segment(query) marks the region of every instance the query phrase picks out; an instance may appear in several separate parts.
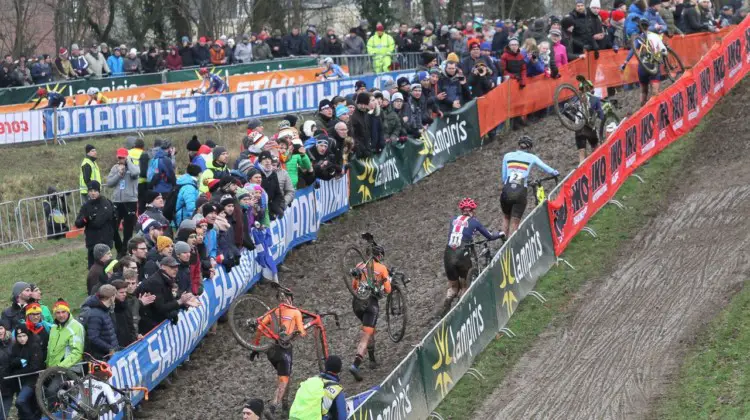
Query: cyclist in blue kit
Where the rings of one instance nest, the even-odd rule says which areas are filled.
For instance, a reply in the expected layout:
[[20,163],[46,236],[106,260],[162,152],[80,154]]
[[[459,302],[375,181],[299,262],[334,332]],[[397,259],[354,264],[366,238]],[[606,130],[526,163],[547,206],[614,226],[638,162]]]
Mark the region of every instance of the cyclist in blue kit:
[[528,177],[535,164],[551,175],[558,176],[559,172],[546,164],[534,154],[527,152],[534,146],[531,138],[523,135],[518,142],[520,150],[505,154],[502,167],[502,181],[501,206],[504,216],[504,228],[510,236],[517,230],[526,207],[527,201],[527,187]]
[[48,99],[48,104],[42,109],[51,109],[60,107],[61,108],[65,106],[66,98],[61,94],[53,91],[49,91],[44,88],[39,88],[37,92],[37,101],[31,109],[32,110],[36,109],[44,98]]
[[199,73],[203,79],[201,84],[197,91],[204,94],[225,93],[227,90],[227,85],[225,81],[217,74],[213,74],[206,68],[200,68]]
[[473,199],[465,198],[458,203],[461,214],[451,220],[448,242],[444,254],[444,265],[449,285],[441,314],[444,315],[450,308],[453,300],[461,295],[465,289],[461,287],[460,279],[465,279],[472,266],[468,244],[472,244],[474,234],[478,232],[488,240],[505,239],[504,232],[490,233],[474,216],[477,205]]

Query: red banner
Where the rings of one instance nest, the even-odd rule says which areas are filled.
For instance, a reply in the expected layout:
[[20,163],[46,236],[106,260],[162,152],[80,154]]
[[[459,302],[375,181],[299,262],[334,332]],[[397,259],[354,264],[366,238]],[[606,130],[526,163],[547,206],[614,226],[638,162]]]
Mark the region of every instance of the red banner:
[[604,144],[595,150],[590,157],[566,179],[557,197],[549,203],[549,215],[551,223],[556,255],[560,255],[575,235],[585,226],[589,219],[611,199],[622,184],[633,171],[649,159],[696,126],[706,114],[750,69],[750,57],[747,40],[750,36],[750,20],[746,20],[726,35],[722,41],[713,47],[688,71],[674,84],[653,98],[637,112],[622,123]]

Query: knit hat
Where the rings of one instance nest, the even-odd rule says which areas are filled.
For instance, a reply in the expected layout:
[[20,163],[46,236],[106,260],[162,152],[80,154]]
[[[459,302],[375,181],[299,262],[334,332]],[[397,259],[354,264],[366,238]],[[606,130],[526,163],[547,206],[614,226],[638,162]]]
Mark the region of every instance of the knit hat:
[[53,312],[62,311],[60,310],[70,313],[70,307],[68,303],[63,299],[62,298],[58,298],[53,307]]
[[293,115],[287,115],[283,117],[283,120],[289,121],[289,123],[291,127],[295,127],[298,119],[297,116]]
[[248,159],[244,159],[238,163],[238,170],[243,173],[247,173],[248,169],[252,168],[253,163]]
[[339,356],[334,355],[330,355],[325,361],[325,371],[336,374],[340,373],[342,368],[342,362]]
[[87,185],[87,190],[90,191],[92,190],[97,191],[101,191],[101,185],[98,181],[94,180],[91,180]]
[[400,92],[396,92],[398,93],[393,94],[391,100],[392,98],[392,102],[394,102],[398,100],[403,101],[403,96]]
[[223,207],[225,207],[230,204],[234,204],[234,198],[233,196],[229,194],[226,194],[222,196],[220,200],[220,205]]
[[411,86],[411,91],[420,90],[421,92],[422,88],[421,84],[417,83],[414,83]]
[[100,243],[95,245],[93,249],[93,253],[94,259],[98,261],[108,253],[111,251],[110,247],[105,244]]
[[396,89],[398,87],[397,86],[396,82],[392,79],[388,79],[383,85],[383,89],[386,90]]
[[185,253],[190,253],[191,251],[190,245],[185,242],[182,241],[178,241],[174,246],[174,251],[176,255],[182,254]]
[[361,80],[359,80],[355,82],[355,91],[358,90],[360,90],[362,88],[367,88],[367,86],[365,82]]
[[23,282],[17,282],[13,285],[12,290],[11,299],[14,303],[16,299],[26,288],[30,288],[30,287],[29,283]]
[[191,176],[196,177],[200,176],[200,175],[202,171],[200,166],[193,164],[188,164],[186,172],[188,174]]
[[263,416],[264,408],[264,402],[259,398],[249,400],[244,404],[244,408],[250,409],[256,416],[260,418]]
[[16,338],[19,335],[23,334],[29,336],[32,334],[29,330],[28,326],[24,323],[20,323],[15,326],[14,330]]
[[270,152],[268,151],[264,151],[259,154],[258,159],[257,161],[260,162],[267,159],[272,159],[272,156]]
[[419,82],[427,80],[429,80],[429,74],[425,71],[421,71],[417,73],[415,79]]
[[509,38],[509,42],[507,43],[511,44],[514,43],[519,44],[519,40],[517,36],[513,36]]
[[148,190],[145,195],[144,197],[144,201],[148,204],[152,203],[161,196],[161,194],[157,192],[152,190]]
[[428,51],[426,51],[421,54],[422,62],[425,66],[426,65],[436,60],[436,55]]
[[252,118],[248,121],[247,128],[250,130],[254,130],[263,125],[261,121],[257,118]]
[[225,147],[221,146],[218,146],[214,147],[212,152],[213,158],[214,160],[218,159],[221,155],[227,151]]
[[561,31],[558,29],[551,29],[549,33],[550,36],[556,36],[561,37]]
[[189,151],[197,152],[200,148],[201,144],[196,135],[193,135],[191,139],[187,142],[186,149]]
[[495,23],[495,27],[498,28],[504,28],[504,22],[500,20],[499,20]]
[[184,230],[182,229],[191,230],[195,230],[196,228],[196,222],[192,219],[186,219],[181,222],[179,226],[179,230]]
[[475,38],[471,39],[467,43],[469,51],[470,50],[476,48],[480,48],[480,41]]
[[163,258],[162,258],[160,262],[160,266],[165,267],[177,267],[179,266],[179,262],[175,261],[177,260],[171,256],[167,256]]
[[368,105],[370,102],[371,95],[369,93],[365,92],[360,92],[362,93],[357,94],[356,100],[356,104],[359,105]]
[[382,94],[383,99],[389,102],[391,101],[391,95],[389,91],[383,91]]
[[611,13],[611,17],[610,15],[612,21],[618,22],[625,19],[625,14],[623,11],[619,10],[615,10]]
[[167,236],[162,235],[157,238],[156,245],[158,252],[160,252],[172,245],[173,245],[173,241]]
[[209,139],[207,139],[204,143],[204,145],[208,146],[209,148],[213,149],[218,146],[217,145],[213,140]]
[[[601,8],[601,4],[600,0],[591,0],[590,5],[589,3],[589,8],[598,7],[596,8]],[[649,1],[653,1],[655,0],[651,0]]]
[[248,180],[252,178],[254,176],[261,173],[258,169],[252,166],[248,169],[247,174],[247,176]]
[[64,55],[68,53],[68,50],[66,48],[62,47],[59,50],[59,55]]
[[457,54],[453,52],[449,54],[448,53],[447,60],[445,61],[457,63],[459,62],[459,58]]
[[161,229],[160,225],[155,219],[151,218],[147,218],[141,225],[143,234],[147,236],[152,228],[156,228]]
[[347,106],[343,104],[338,104],[335,110],[335,114],[337,118],[347,114],[349,111],[348,107]]
[[124,148],[118,148],[116,152],[116,157],[119,158],[127,158],[128,156],[128,149]]
[[236,197],[238,201],[240,201],[245,198],[250,196],[249,192],[247,190],[243,188],[239,188],[236,192]]
[[38,303],[34,302],[29,304],[25,307],[25,315],[28,316],[32,314],[42,314],[42,309],[40,305]]
[[74,43],[71,45],[71,49],[74,50],[78,50],[80,49],[78,44]]
[[491,51],[492,49],[491,47],[491,43],[485,41],[480,44],[480,49],[483,51]]
[[87,144],[85,147],[85,153],[87,154],[91,152],[91,151],[96,149],[95,146],[91,145],[92,144]]
[[277,128],[280,130],[291,127],[290,123],[288,120],[282,119],[283,120],[279,121]]
[[204,217],[206,217],[211,213],[218,213],[218,207],[216,204],[212,203],[206,203],[202,208],[202,213]]
[[330,107],[331,103],[330,100],[326,99],[323,99],[319,102],[318,109],[319,112],[325,109],[331,108]]

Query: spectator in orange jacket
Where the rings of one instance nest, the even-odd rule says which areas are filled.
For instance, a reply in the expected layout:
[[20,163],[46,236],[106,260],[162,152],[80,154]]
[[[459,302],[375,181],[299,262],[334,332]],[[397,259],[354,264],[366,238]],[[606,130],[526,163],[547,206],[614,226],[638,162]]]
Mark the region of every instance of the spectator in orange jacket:
[[210,51],[210,60],[211,64],[217,66],[226,64],[227,61],[224,50],[218,40],[213,45]]

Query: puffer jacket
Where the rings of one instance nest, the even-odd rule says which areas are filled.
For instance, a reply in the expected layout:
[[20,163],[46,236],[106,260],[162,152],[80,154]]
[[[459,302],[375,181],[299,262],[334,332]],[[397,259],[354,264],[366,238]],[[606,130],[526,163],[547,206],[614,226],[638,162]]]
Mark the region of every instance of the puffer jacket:
[[46,361],[46,367],[59,366],[65,368],[69,368],[81,361],[84,348],[85,333],[84,328],[81,323],[76,320],[71,314],[65,324],[55,320],[54,324],[50,331],[50,336],[48,344],[48,351]]
[[122,175],[120,173],[120,165],[117,164],[113,166],[106,180],[106,186],[112,190],[111,196],[114,203],[126,203],[138,201],[138,180],[140,173],[140,168],[130,159],[126,159],[126,169]]
[[391,105],[390,105],[382,110],[384,136],[387,142],[397,141],[402,136],[406,136],[406,131],[403,126],[401,118]]
[[90,73],[97,77],[101,77],[110,73],[110,69],[107,63],[107,60],[101,52],[95,54],[95,55],[89,52],[84,56],[88,64],[88,69]]
[[662,5],[658,12],[660,16],[666,24],[667,28],[667,33],[670,37],[676,34],[682,35],[683,33],[681,29],[677,27],[675,20],[674,11],[670,8],[665,7]]
[[527,74],[526,65],[523,55],[520,50],[514,53],[511,50],[508,45],[501,57],[501,61],[502,73],[518,80],[520,86],[525,86]]
[[174,224],[177,228],[183,220],[191,218],[196,208],[196,203],[199,197],[200,193],[196,179],[188,174],[182,174],[177,181],[177,187],[179,190],[176,203],[174,220]]
[[104,305],[98,297],[94,296],[89,296],[82,306],[82,308],[88,308],[85,316],[87,321],[86,330],[87,336],[85,350],[95,358],[100,359],[112,352],[118,350],[119,346],[114,322],[110,313],[110,309]]
[[253,59],[252,44],[248,42],[247,44],[241,42],[236,45],[234,53],[235,59],[238,63],[250,63]]
[[634,34],[639,33],[639,20],[645,18],[646,8],[639,6],[640,2],[636,1],[629,6],[628,12],[626,16],[625,23],[625,38],[627,39]]
[[107,60],[107,64],[110,69],[112,76],[120,76],[124,75],[124,60],[122,56],[111,55]]

